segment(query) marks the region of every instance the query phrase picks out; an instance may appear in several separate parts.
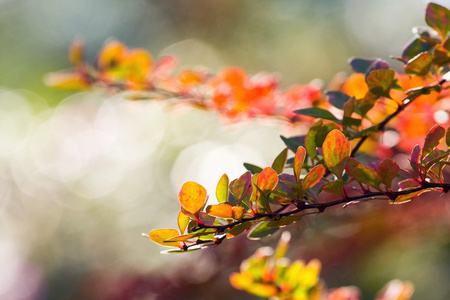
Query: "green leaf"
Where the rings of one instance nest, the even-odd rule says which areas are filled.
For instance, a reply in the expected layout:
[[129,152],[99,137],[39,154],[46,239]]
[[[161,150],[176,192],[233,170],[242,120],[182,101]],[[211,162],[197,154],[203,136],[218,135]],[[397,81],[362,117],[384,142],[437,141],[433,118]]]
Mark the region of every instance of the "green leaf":
[[283,137],[285,136],[280,136],[283,141],[288,148],[293,152],[295,153],[298,147],[300,146],[304,146],[305,144],[305,136],[297,136],[289,138]]
[[377,172],[372,169],[368,167],[363,165],[354,158],[350,157],[347,162],[346,171],[351,176],[357,181],[372,187],[380,191],[380,185],[382,181],[381,177]]
[[254,223],[249,222],[245,222],[235,226],[227,232],[227,236],[226,237],[227,239],[232,238],[242,233],[250,228],[253,224]]
[[300,146],[297,150],[296,153],[294,160],[294,174],[297,182],[299,182],[303,165],[306,156],[306,152],[305,148]]
[[227,175],[228,174],[223,174],[219,180],[219,181],[216,188],[216,196],[219,203],[223,203],[228,201],[229,189],[228,190],[229,183],[229,179]]
[[[305,148],[309,157],[314,158],[318,155],[316,155],[317,151],[316,138],[317,133],[321,126],[322,126],[323,122],[322,120],[319,120],[313,124],[309,130],[305,138]],[[295,148],[294,153],[298,150],[296,149]]]
[[411,199],[412,199],[426,192],[433,191],[433,189],[429,188],[431,189],[426,189],[418,191],[403,195],[398,196],[395,200],[390,200],[389,203],[392,204],[402,204],[411,201]]
[[260,223],[251,229],[248,235],[248,238],[252,240],[257,240],[270,235],[276,232],[279,228],[275,227],[272,227],[268,226],[268,223],[269,222],[265,221]]
[[350,99],[350,96],[342,92],[338,91],[327,91],[326,94],[328,102],[334,106],[335,107],[342,110],[344,108],[344,104]]
[[445,129],[437,124],[431,128],[428,133],[425,139],[424,145],[422,151],[422,161],[428,154],[432,153],[435,148],[440,144],[443,139],[445,135]]
[[326,191],[326,192],[341,196],[343,196],[343,187],[344,187],[346,183],[342,180],[339,179],[339,180],[332,181],[325,184],[322,188],[322,190]]
[[330,132],[327,136],[322,146],[323,156],[325,164],[329,170],[333,173],[340,179],[342,178],[343,165],[342,163],[346,158],[350,157],[351,151],[350,144],[342,132],[336,129]]
[[370,92],[377,96],[381,96],[385,97],[390,98],[389,92],[393,83],[395,78],[395,74],[394,70],[388,69],[384,69],[380,70],[376,70],[369,73],[366,79],[367,84]]
[[440,36],[441,36],[442,40],[445,40],[447,35],[450,30],[450,11],[446,7],[439,5],[435,3],[429,3],[426,10],[426,23],[432,28],[437,31]]
[[307,174],[303,180],[302,184],[302,188],[303,192],[305,192],[317,184],[321,179],[324,175],[326,170],[324,166],[320,164],[318,165],[317,165]]
[[256,184],[255,187],[259,193],[259,195],[258,199],[260,200],[259,203],[264,209],[266,212],[271,213],[272,213],[272,211],[270,205],[270,200],[266,193],[259,187]]
[[450,126],[447,130],[446,135],[446,143],[449,148],[450,148]]
[[272,169],[274,169],[278,174],[282,173],[286,164],[288,153],[288,148],[286,148],[277,156],[272,164]]
[[428,52],[422,52],[408,61],[407,65],[405,67],[405,72],[408,74],[412,74],[416,75],[425,76],[430,70],[432,64],[433,58],[432,54]]
[[341,124],[341,120],[337,119],[334,115],[327,110],[321,108],[315,107],[311,107],[313,108],[308,108],[296,110],[294,112],[298,114],[312,117],[316,118],[320,118],[325,120],[329,120],[334,122],[338,124]]
[[397,163],[391,159],[385,159],[378,165],[376,170],[379,175],[381,178],[381,182],[385,185],[387,189],[391,189],[392,182],[394,178],[399,174],[400,169]]
[[259,173],[264,169],[262,168],[257,166],[249,163],[244,163],[243,166],[253,174]]

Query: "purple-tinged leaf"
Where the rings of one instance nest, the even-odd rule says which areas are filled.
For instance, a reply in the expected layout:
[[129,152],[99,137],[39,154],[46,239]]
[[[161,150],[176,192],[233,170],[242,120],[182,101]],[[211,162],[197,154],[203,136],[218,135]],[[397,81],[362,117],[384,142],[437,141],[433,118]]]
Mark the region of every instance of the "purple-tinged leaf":
[[349,61],[349,63],[354,72],[358,73],[362,73],[365,74],[366,72],[370,67],[374,60],[358,58],[350,58]]
[[238,205],[242,199],[252,185],[252,175],[250,171],[247,171],[236,180],[233,186],[232,190],[237,202]]
[[445,135],[445,129],[437,124],[431,128],[426,136],[422,152],[422,161],[428,155],[433,152],[434,149],[440,144],[443,139]]
[[405,67],[405,73],[410,74],[424,76],[429,73],[432,63],[433,59],[433,55],[431,53],[427,52],[422,52],[414,57],[408,61],[406,66]]
[[446,138],[445,136],[446,140],[446,143],[449,148],[450,148],[450,128],[448,128],[446,134]]
[[430,44],[418,38],[415,38],[414,40],[407,45],[403,51],[402,56],[402,58],[405,63],[411,60],[412,58],[421,53],[429,50],[432,48]]
[[382,180],[379,174],[375,171],[370,168],[363,165],[354,158],[350,157],[347,162],[346,171],[351,176],[357,181],[372,187],[380,191],[380,185]]
[[334,106],[335,107],[342,110],[344,108],[344,104],[350,99],[350,96],[340,91],[327,91],[326,94],[328,102]]
[[420,160],[422,155],[422,151],[420,146],[418,145],[416,145],[413,149],[411,154],[410,163],[412,169],[416,175],[420,177],[422,173],[421,168]]
[[399,191],[402,191],[414,188],[420,187],[421,185],[417,180],[410,178],[408,178],[403,180],[398,183],[399,189]]
[[450,29],[450,10],[443,6],[439,5],[435,3],[429,3],[426,10],[426,23],[437,32],[441,36],[442,40],[445,40]]
[[389,191],[391,188],[392,182],[394,178],[399,174],[400,169],[397,163],[394,161],[390,159],[386,159],[377,165],[376,170],[377,172],[381,178],[382,182],[386,187]]

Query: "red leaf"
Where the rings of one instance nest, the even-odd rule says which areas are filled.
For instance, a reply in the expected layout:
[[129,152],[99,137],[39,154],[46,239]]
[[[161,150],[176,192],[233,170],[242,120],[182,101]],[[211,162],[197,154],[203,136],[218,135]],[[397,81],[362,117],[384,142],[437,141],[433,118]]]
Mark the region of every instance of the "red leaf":
[[400,170],[399,166],[396,162],[390,159],[385,159],[377,166],[376,170],[379,175],[380,175],[382,182],[386,187],[386,188],[391,189],[392,180],[397,176]]
[[422,151],[422,161],[428,154],[432,153],[434,149],[438,146],[443,139],[445,135],[445,129],[437,124],[431,128],[428,133],[425,139],[424,145]]

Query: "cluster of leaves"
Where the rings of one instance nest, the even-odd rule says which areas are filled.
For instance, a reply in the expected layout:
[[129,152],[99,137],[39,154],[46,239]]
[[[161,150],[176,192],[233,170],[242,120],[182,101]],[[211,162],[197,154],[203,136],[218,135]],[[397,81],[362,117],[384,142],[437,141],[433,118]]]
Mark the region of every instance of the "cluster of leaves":
[[[263,168],[249,164],[244,164],[248,171],[231,181],[225,173],[218,182],[216,192],[217,204],[207,204],[208,194],[204,187],[194,182],[187,182],[182,186],[178,196],[181,208],[178,218],[178,229],[158,229],[150,231],[149,238],[160,245],[172,247],[168,252],[186,252],[217,245],[244,232],[251,239],[258,239],[271,234],[283,227],[298,222],[307,214],[323,213],[330,206],[355,204],[375,199],[383,199],[392,204],[404,203],[426,192],[448,193],[450,186],[444,177],[450,154],[450,131],[443,128],[449,125],[447,109],[449,99],[447,83],[450,79],[450,10],[437,4],[428,3],[425,19],[430,28],[414,28],[415,38],[404,48],[401,57],[394,58],[402,63],[402,73],[397,73],[385,60],[352,58],[349,63],[354,73],[342,84],[323,94],[313,85],[297,86],[285,91],[279,89],[274,75],[261,74],[251,77],[239,68],[229,68],[214,76],[203,70],[184,70],[172,77],[175,61],[174,57],[162,57],[154,67],[150,53],[137,49],[130,50],[116,40],[106,43],[94,64],[83,62],[83,44],[73,43],[69,56],[75,68],[73,72],[49,74],[47,81],[50,85],[68,88],[89,88],[97,86],[146,92],[149,99],[173,99],[205,109],[215,109],[230,118],[262,116],[282,117],[292,122],[308,122],[311,126],[304,136],[282,137],[287,147],[276,157],[271,166]],[[258,253],[244,264],[240,274],[233,275],[232,280],[234,286],[265,297],[276,296],[281,299],[313,299],[322,289],[318,278],[318,262],[307,264],[295,263],[288,268],[275,262],[284,255],[276,254],[274,259],[264,251]],[[410,152],[410,169],[401,168],[393,159],[387,158],[394,152],[379,141],[379,133],[396,132],[400,139],[399,150]],[[370,148],[380,160],[369,163],[354,158],[369,145],[375,145]],[[436,113],[444,117],[435,125]],[[305,276],[297,274],[299,267]],[[296,283],[292,278],[291,272],[295,273]],[[289,159],[289,151],[294,154]]]
[[98,87],[137,92],[129,98],[140,99],[150,99],[173,100],[177,103],[185,103],[202,109],[219,111],[221,115],[230,120],[236,120],[258,116],[269,116],[291,121],[297,121],[301,117],[292,112],[296,107],[314,105],[321,101],[322,95],[319,87],[314,84],[298,85],[282,91],[275,75],[262,72],[250,77],[245,71],[237,67],[231,67],[223,70],[215,75],[202,68],[181,70],[177,73],[173,72],[178,64],[174,56],[164,56],[154,63],[152,56],[149,52],[143,49],[129,49],[121,42],[114,40],[107,41],[99,52],[95,63],[91,64],[84,60],[84,42],[76,39],[72,44],[69,51],[69,59],[73,66],[72,70],[47,74],[45,80],[48,86],[70,90],[84,90]]
[[[282,235],[276,249],[265,247],[260,248],[250,257],[242,262],[240,268],[240,272],[231,274],[230,279],[231,284],[236,288],[245,291],[263,298],[269,298],[275,300],[317,300],[321,299],[334,300],[359,300],[361,296],[359,290],[355,287],[342,287],[331,290],[327,290],[326,285],[319,279],[321,264],[318,260],[312,260],[307,264],[302,260],[298,260],[291,262],[288,258],[284,257],[290,240],[290,234],[286,231]],[[376,298],[380,300],[409,300],[413,293],[414,289],[413,285],[409,282],[402,282],[398,280],[393,280],[387,284],[379,293]]]

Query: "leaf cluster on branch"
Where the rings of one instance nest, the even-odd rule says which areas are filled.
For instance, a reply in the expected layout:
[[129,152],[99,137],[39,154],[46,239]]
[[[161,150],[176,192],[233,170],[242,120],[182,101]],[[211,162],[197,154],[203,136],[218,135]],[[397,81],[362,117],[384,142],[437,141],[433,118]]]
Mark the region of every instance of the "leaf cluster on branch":
[[[71,72],[49,74],[46,79],[47,84],[57,87],[72,89],[87,89],[99,87],[115,90],[135,91],[133,99],[157,99],[192,105],[204,109],[218,111],[222,116],[235,121],[243,118],[268,116],[282,119],[294,125],[299,122],[308,124],[310,128],[303,136],[281,137],[286,145],[270,166],[260,167],[250,164],[244,164],[248,171],[232,181],[225,173],[219,181],[215,193],[218,204],[207,204],[208,194],[204,187],[194,182],[184,182],[178,196],[181,207],[178,217],[178,229],[154,229],[148,235],[153,242],[173,248],[165,252],[186,252],[219,245],[224,241],[244,233],[252,240],[269,235],[286,226],[300,221],[305,215],[322,213],[329,207],[340,205],[346,206],[379,199],[395,204],[405,203],[426,192],[447,193],[450,189],[450,184],[444,176],[450,161],[450,131],[443,128],[450,125],[448,112],[450,69],[450,10],[437,4],[429,3],[426,10],[426,22],[430,28],[414,28],[415,37],[395,60],[402,62],[402,71],[395,71],[384,59],[350,59],[350,66],[354,72],[342,82],[331,85],[329,91],[323,92],[315,84],[299,85],[284,90],[280,88],[276,76],[264,72],[251,77],[241,69],[233,66],[214,75],[204,69],[183,70],[173,75],[176,62],[175,57],[164,57],[154,63],[151,54],[142,49],[129,49],[119,41],[108,41],[100,51],[95,63],[91,64],[83,60],[83,44],[77,40],[71,47],[69,56],[74,68]],[[305,266],[303,262],[277,265],[288,242],[282,240],[274,258],[263,251],[258,252],[241,267],[241,273],[231,276],[232,285],[263,297],[277,297],[281,299],[316,299],[321,289],[318,275],[320,264],[314,261]],[[396,151],[409,153],[409,168],[402,168],[390,157]],[[377,159],[369,163],[355,157],[362,152],[370,152]],[[293,285],[302,287],[299,295]],[[342,299],[331,296],[327,299]]]

